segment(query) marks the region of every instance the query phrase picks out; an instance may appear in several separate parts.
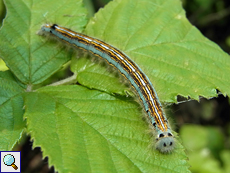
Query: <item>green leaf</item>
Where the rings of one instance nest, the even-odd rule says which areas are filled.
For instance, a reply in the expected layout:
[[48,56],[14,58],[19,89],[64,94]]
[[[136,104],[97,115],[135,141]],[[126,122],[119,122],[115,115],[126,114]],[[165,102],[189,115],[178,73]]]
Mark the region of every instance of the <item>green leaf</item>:
[[229,157],[230,159],[230,151],[229,150],[225,150],[221,152],[221,157],[224,165],[225,171],[225,173],[226,173],[230,172]]
[[[41,25],[47,22],[47,20],[52,21],[58,20],[62,25],[75,26],[73,29],[82,30],[86,23],[86,12],[81,3],[81,0],[70,0],[68,1],[52,0],[47,3],[47,1],[35,0],[31,1],[25,0],[18,0],[16,1],[4,1],[7,8],[7,16],[4,21],[3,27],[0,31],[0,56],[5,62],[10,69],[17,77],[20,81],[26,84],[37,84],[42,82],[61,68],[63,64],[67,62],[70,58],[70,55],[63,49],[53,49],[54,44],[46,41],[35,33],[40,29]],[[59,15],[56,15],[57,11]]]
[[[166,1],[152,0],[137,1],[129,0],[117,0],[108,4],[105,8],[101,9],[90,21],[85,32],[90,36],[95,37],[113,45],[121,50],[137,63],[152,82],[162,101],[171,102],[176,102],[176,95],[189,96],[197,100],[199,96],[210,97],[216,96],[216,88],[224,94],[230,94],[229,89],[230,81],[228,75],[230,72],[230,62],[229,55],[225,53],[214,43],[206,38],[193,26],[189,22],[186,18],[184,11],[179,0],[164,0]],[[109,86],[110,80],[105,80],[108,86],[103,85],[99,90],[110,90]],[[99,75],[98,79],[92,80],[90,86],[97,89],[98,87],[93,85],[102,77]],[[91,70],[92,74],[95,71],[97,70]],[[80,71],[82,76],[84,71]],[[86,73],[89,73],[88,68]]]
[[71,63],[71,69],[73,72],[77,74],[77,82],[84,86],[88,86],[90,88],[94,88],[110,93],[114,93],[122,95],[128,95],[134,96],[134,95],[130,89],[129,84],[118,72],[113,69],[109,68],[108,65],[98,60],[94,60],[100,63],[92,63],[92,60],[87,57],[85,57],[77,58],[73,57]]
[[0,71],[4,71],[8,70],[8,68],[5,63],[1,58],[0,61]]
[[0,72],[0,120],[1,118],[0,125],[0,150],[3,151],[7,151],[12,150],[15,144],[19,141],[21,137],[25,127],[25,123],[23,120],[23,112],[24,114],[23,105],[23,100],[22,93],[24,93],[24,88],[20,86],[18,82],[14,79],[14,77],[11,72],[7,71],[3,72]]
[[100,91],[92,90],[76,85],[74,86],[65,86],[45,87],[27,95],[25,104],[26,110],[25,116],[28,123],[28,130],[34,140],[34,146],[41,146],[44,156],[49,156],[49,161],[50,165],[54,165],[56,170],[60,172],[189,172],[187,169],[188,165],[185,161],[186,157],[183,153],[183,148],[178,144],[176,150],[171,154],[162,154],[154,149],[151,145],[155,139],[148,134],[146,130],[149,126],[143,121],[141,121],[141,110],[139,105],[132,99],[125,97],[115,97]]
[[204,173],[202,172],[213,173],[220,173],[223,171],[220,165],[220,161],[215,158],[220,158],[220,154],[223,149],[224,140],[224,136],[222,132],[217,128],[211,127],[204,127],[196,125],[184,125],[180,130],[180,135],[184,145],[186,148],[188,152],[187,152],[189,156],[189,162],[191,166],[191,171],[194,172],[199,172]]
[[[218,128],[210,127],[204,127],[196,125],[186,125],[181,128],[181,132],[180,133],[183,140],[184,145],[190,150],[200,150],[204,148],[208,148],[214,152],[218,153],[219,155],[220,150],[223,149],[224,137],[220,130]],[[217,150],[219,151],[214,151]]]

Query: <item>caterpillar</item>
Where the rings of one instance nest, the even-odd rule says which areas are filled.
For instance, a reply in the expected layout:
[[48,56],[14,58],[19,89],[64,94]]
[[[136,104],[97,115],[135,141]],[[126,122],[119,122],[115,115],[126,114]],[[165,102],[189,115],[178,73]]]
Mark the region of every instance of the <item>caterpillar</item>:
[[80,48],[104,59],[111,65],[115,67],[130,83],[135,90],[143,104],[144,109],[152,126],[153,126],[156,132],[156,149],[163,153],[170,153],[175,147],[175,140],[170,128],[169,123],[166,117],[156,92],[150,80],[149,79],[135,62],[130,59],[126,54],[114,47],[102,41],[77,32],[71,30],[60,26],[56,24],[46,24],[41,27],[41,34],[48,34],[53,36],[67,43],[76,48]]

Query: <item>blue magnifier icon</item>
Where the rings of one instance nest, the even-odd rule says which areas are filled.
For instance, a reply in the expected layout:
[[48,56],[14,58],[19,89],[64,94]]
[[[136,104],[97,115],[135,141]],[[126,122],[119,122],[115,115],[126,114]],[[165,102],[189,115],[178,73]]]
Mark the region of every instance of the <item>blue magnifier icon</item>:
[[14,163],[15,163],[15,159],[13,155],[9,154],[8,154],[4,156],[3,160],[4,164],[8,166],[12,166],[16,171],[18,168]]

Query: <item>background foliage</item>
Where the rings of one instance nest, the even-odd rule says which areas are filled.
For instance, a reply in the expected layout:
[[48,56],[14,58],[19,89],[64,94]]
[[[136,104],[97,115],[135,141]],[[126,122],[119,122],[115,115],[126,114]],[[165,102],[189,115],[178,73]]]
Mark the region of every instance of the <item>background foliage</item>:
[[[72,73],[68,71],[68,64],[62,68],[63,64],[69,60],[72,54],[59,47],[53,48],[54,44],[40,38],[34,34],[44,20],[44,16],[50,20],[61,22],[61,25],[70,27],[74,30],[82,31],[87,21],[85,17],[85,11],[80,5],[78,10],[69,2],[62,8],[62,2],[55,2],[60,9],[57,14],[54,2],[50,2],[49,13],[43,13],[29,25],[26,18],[35,15],[45,5],[34,1],[33,6],[26,1],[19,1],[12,3],[8,3],[8,12],[9,18],[5,20],[4,26],[1,31],[1,55],[13,73],[7,71],[1,73],[1,99],[2,131],[1,135],[2,149],[11,149],[15,144],[17,138],[24,142],[23,128],[27,122],[27,130],[34,141],[33,146],[42,146],[43,156],[49,156],[49,163],[62,172],[76,170],[76,166],[66,164],[72,161],[71,157],[77,159],[78,171],[91,167],[88,171],[96,170],[101,171],[122,170],[126,169],[133,172],[145,172],[149,169],[164,173],[168,168],[180,173],[187,171],[184,154],[180,145],[172,155],[162,155],[147,148],[150,138],[145,132],[147,125],[140,121],[140,107],[131,97],[126,98],[126,92],[130,93],[128,86],[122,85],[115,73],[107,70],[107,66],[93,62],[88,58],[72,59],[71,69],[77,76],[78,83],[89,88],[70,86],[41,87],[68,76]],[[169,1],[161,5],[162,9],[156,7],[148,11],[144,3],[138,5],[135,11],[137,15],[130,13],[135,7],[135,1],[115,1],[99,12],[90,21],[86,28],[85,32],[90,35],[102,39],[124,51],[137,62],[154,83],[162,101],[175,102],[176,95],[189,96],[196,99],[200,95],[207,97],[216,96],[216,88],[225,94],[229,93],[227,72],[229,68],[228,55],[223,53],[217,46],[205,38],[193,27],[188,23],[178,1]],[[174,106],[177,126],[190,158],[191,170],[195,172],[228,172],[229,168],[226,163],[230,157],[229,150],[229,114],[228,101],[222,97],[209,101],[201,100],[201,105],[193,101]],[[189,19],[200,27],[207,28],[207,35],[210,38],[220,32],[213,31],[210,22],[217,28],[215,22],[225,18],[228,4],[224,2],[206,1],[183,1],[188,13]],[[85,1],[89,10],[89,15],[93,15],[93,9],[97,10],[105,2],[99,1]],[[228,47],[228,33],[220,33],[222,39],[217,41],[226,51]],[[17,10],[23,10],[24,23],[14,19],[19,16],[12,10],[15,5]],[[197,124],[210,125],[207,127],[180,125],[191,122]],[[144,18],[137,19],[143,13],[143,8],[146,14],[143,28],[139,28]],[[16,36],[14,30],[15,25],[21,27]],[[71,8],[75,10],[76,14],[67,15]],[[217,10],[217,15],[208,16],[213,10]],[[31,91],[32,86],[39,89],[34,92],[24,92]],[[23,105],[25,105],[25,122],[21,116],[24,114]],[[125,27],[121,27],[127,23],[127,17],[131,22]],[[110,153],[112,158],[108,158],[104,153]],[[2,63],[2,70],[7,70],[6,66]],[[89,159],[84,151],[91,153]],[[198,11],[195,16],[189,12]],[[133,133],[133,129],[139,129],[139,132]],[[172,14],[177,15],[172,21]],[[137,154],[142,150],[142,156]],[[219,104],[223,108],[216,108]],[[97,160],[97,162],[90,162],[90,160]],[[191,111],[184,112],[186,108]],[[165,9],[170,9],[166,14]],[[17,48],[17,54],[13,49]],[[52,145],[49,144],[52,138]],[[31,11],[28,7],[33,7]],[[128,128],[122,130],[124,126]],[[57,15],[58,13],[66,15]],[[92,88],[97,90],[88,90]]]

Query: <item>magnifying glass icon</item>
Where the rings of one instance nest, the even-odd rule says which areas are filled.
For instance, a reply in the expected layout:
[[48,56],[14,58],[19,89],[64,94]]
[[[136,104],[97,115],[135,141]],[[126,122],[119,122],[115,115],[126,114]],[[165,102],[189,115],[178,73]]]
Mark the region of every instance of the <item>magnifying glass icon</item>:
[[8,154],[4,156],[3,160],[4,164],[8,166],[12,166],[16,171],[18,168],[15,164],[15,159],[13,155],[9,154]]

